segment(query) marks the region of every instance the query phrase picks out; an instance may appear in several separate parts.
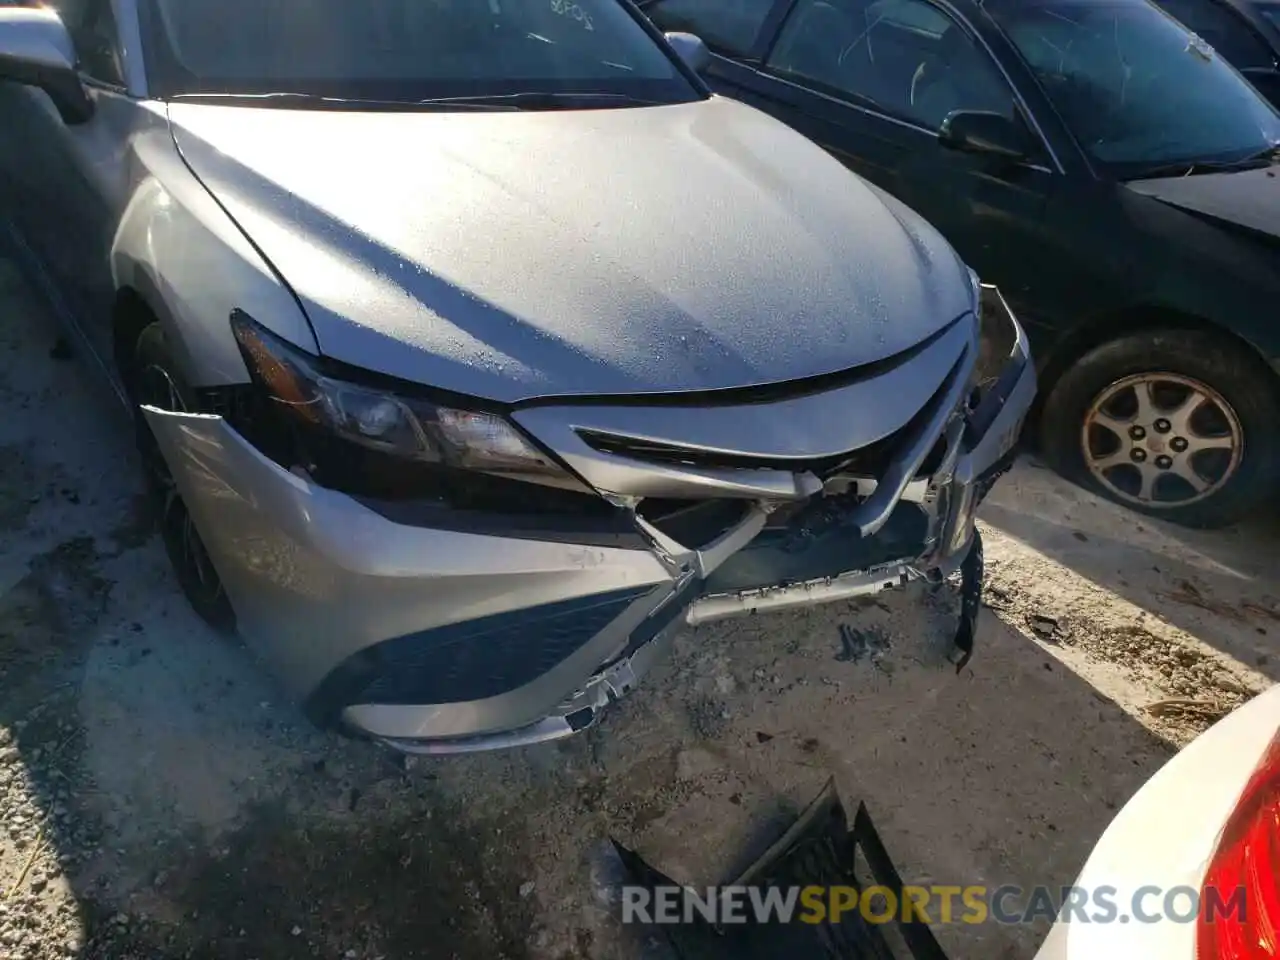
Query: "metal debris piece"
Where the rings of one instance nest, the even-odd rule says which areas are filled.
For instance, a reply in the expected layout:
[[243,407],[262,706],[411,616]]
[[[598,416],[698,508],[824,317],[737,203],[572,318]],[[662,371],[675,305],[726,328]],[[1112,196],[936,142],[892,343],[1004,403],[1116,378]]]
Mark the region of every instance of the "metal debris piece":
[[890,645],[888,637],[880,630],[875,628],[865,629],[856,629],[847,624],[840,624],[839,631],[841,649],[836,655],[837,661],[857,663],[866,658],[875,659],[883,655],[888,649]]
[[1060,627],[1057,619],[1046,615],[1033,613],[1028,615],[1028,623],[1033,632],[1045,641],[1054,642],[1059,633]]
[[981,532],[975,528],[971,546],[961,566],[960,617],[953,643],[952,659],[958,673],[964,668],[972,657],[978,616],[981,605],[985,564]]

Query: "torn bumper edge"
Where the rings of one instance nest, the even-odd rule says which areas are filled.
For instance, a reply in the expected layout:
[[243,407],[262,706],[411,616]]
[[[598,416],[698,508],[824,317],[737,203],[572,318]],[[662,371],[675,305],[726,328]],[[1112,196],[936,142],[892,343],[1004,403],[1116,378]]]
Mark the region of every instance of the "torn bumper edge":
[[226,586],[247,640],[303,702],[314,697],[336,666],[368,646],[449,625],[459,611],[476,618],[520,617],[535,607],[627,593],[616,617],[554,664],[514,688],[460,702],[345,704],[340,715],[345,726],[406,752],[458,753],[558,739],[590,726],[608,704],[629,692],[666,650],[676,627],[730,616],[837,600],[881,591],[919,577],[938,579],[958,570],[974,539],[973,514],[987,478],[1006,469],[1035,389],[1035,375],[1021,327],[1005,373],[981,405],[992,405],[982,435],[968,438],[954,462],[948,497],[928,554],[827,579],[729,595],[698,596],[696,580],[747,544],[764,525],[765,510],[758,510],[680,569],[658,550],[540,541],[400,525],[267,459],[220,417],[143,408]]

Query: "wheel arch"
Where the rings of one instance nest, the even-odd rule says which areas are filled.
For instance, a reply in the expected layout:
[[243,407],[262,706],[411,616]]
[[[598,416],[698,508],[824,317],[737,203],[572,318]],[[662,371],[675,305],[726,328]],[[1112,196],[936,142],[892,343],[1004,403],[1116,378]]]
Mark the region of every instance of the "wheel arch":
[[146,328],[160,319],[144,294],[130,284],[117,289],[112,308],[112,357],[121,380],[131,397],[134,393],[134,385],[131,381],[133,353],[139,337]]
[[1057,340],[1047,355],[1039,364],[1039,392],[1027,422],[1033,426],[1038,423],[1045,399],[1050,395],[1060,378],[1073,364],[1090,351],[1105,343],[1131,334],[1160,329],[1191,331],[1211,334],[1235,345],[1256,360],[1258,369],[1268,375],[1280,399],[1280,375],[1256,344],[1218,323],[1193,314],[1158,305],[1137,305],[1118,310],[1095,314]]

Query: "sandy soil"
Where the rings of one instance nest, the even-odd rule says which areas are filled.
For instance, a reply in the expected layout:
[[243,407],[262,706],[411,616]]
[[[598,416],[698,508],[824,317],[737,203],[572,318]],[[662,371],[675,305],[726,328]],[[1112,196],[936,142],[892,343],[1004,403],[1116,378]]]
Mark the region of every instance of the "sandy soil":
[[[707,884],[732,877],[833,775],[848,807],[865,800],[907,882],[1068,884],[1114,811],[1174,750],[1222,713],[1277,678],[1280,590],[1265,563],[1280,531],[1273,519],[1239,530],[1194,536],[1096,502],[1031,464],[1020,465],[985,506],[989,598],[972,664],[958,675],[944,657],[954,599],[918,586],[871,601],[709,626],[682,634],[673,658],[598,728],[574,740],[519,752],[413,763],[311,730],[242,649],[212,636],[181,603],[140,495],[126,426],[87,367],[54,351],[55,326],[9,267],[0,262],[0,959],[238,958],[605,958],[661,955],[614,924],[599,895],[600,846],[611,833],[680,880]],[[1042,929],[955,925],[937,932],[954,957],[1030,958]],[[841,623],[860,630],[868,652],[857,660],[839,659]]]

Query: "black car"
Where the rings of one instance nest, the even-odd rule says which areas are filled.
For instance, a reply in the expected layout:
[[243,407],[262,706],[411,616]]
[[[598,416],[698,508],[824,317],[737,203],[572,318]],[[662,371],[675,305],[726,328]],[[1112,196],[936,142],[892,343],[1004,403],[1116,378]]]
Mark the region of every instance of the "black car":
[[1208,43],[1144,0],[652,0],[643,7],[661,29],[697,34],[712,50],[704,72],[716,91],[752,103],[800,129],[857,172],[933,221],[982,279],[997,284],[1027,324],[1041,369],[1042,406],[1033,419],[1042,450],[1059,470],[1139,509],[1193,525],[1218,525],[1238,519],[1280,488],[1280,186],[1276,156],[1280,116]]
[[1271,102],[1280,106],[1280,0],[1155,0],[1160,6],[1209,43],[1217,52],[1245,75]]

